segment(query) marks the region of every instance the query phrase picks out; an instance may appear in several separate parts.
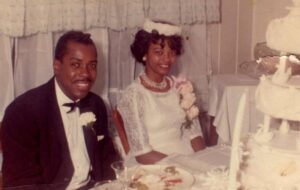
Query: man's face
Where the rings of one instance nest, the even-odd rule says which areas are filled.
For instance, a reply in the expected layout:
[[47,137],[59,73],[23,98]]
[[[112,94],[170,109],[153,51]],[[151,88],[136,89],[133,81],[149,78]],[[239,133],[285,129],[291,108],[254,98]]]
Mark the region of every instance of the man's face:
[[68,42],[68,49],[62,59],[63,60],[55,60],[53,65],[54,69],[54,73],[58,83],[60,87],[65,94],[67,96],[71,99],[75,101],[75,100],[84,98],[88,93],[92,87],[93,84],[96,79],[97,73],[97,53],[96,48],[92,45],[87,45],[75,42]]

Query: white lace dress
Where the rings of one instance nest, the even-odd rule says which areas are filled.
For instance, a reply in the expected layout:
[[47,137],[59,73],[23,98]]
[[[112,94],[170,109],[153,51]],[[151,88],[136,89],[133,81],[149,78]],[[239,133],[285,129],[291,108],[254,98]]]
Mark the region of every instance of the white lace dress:
[[191,139],[197,136],[202,136],[200,125],[198,120],[194,121],[191,129],[181,129],[181,125],[185,120],[185,114],[179,104],[179,95],[175,88],[173,85],[169,91],[165,92],[154,92],[147,89],[140,83],[139,77],[121,94],[123,94],[118,104],[118,109],[122,116],[124,123],[127,136],[129,141],[130,151],[129,155],[133,157],[139,155],[149,152],[152,150],[158,151],[169,155],[173,153],[187,154],[194,153],[190,143]]

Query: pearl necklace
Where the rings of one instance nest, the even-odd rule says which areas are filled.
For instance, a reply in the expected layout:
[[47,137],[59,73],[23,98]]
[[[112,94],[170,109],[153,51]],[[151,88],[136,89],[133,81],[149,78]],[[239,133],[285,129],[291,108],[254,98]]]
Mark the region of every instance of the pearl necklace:
[[165,77],[163,78],[162,82],[158,83],[152,80],[147,76],[145,72],[143,72],[140,76],[145,84],[149,86],[150,87],[155,88],[161,90],[165,89],[167,86],[167,81]]

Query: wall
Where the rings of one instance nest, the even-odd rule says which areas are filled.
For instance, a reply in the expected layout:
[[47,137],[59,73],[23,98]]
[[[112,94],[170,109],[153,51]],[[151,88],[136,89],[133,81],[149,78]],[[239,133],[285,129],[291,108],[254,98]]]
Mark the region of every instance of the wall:
[[221,24],[214,24],[210,26],[211,34],[211,49],[213,57],[212,60],[212,64],[213,74],[233,73],[237,73],[238,64],[244,61],[253,59],[253,50],[256,43],[265,41],[265,34],[268,23],[275,18],[279,18],[282,17],[288,13],[286,7],[292,5],[292,0],[221,0],[221,9],[222,19]]

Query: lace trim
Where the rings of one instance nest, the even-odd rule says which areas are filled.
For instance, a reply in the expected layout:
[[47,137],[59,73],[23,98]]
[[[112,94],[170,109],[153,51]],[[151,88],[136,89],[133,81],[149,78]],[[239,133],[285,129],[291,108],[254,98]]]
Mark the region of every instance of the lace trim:
[[145,100],[144,102],[144,97],[140,92],[135,89],[135,87],[132,87],[127,89],[123,95],[123,96],[118,105],[118,108],[122,116],[126,133],[127,135],[130,147],[133,152],[133,154],[145,153],[145,151],[150,151],[152,148],[150,144],[149,145],[149,140],[147,132],[145,127],[141,121],[144,117],[144,112],[143,107]]

